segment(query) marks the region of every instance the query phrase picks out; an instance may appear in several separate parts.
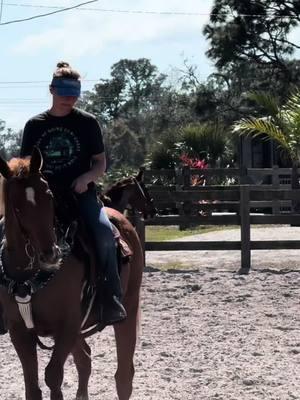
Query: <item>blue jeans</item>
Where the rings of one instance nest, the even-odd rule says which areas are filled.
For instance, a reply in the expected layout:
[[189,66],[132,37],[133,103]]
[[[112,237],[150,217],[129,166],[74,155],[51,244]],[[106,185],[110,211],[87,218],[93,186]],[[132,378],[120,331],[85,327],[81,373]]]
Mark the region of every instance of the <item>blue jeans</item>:
[[93,188],[77,196],[78,202],[78,208],[80,215],[84,221],[89,235],[96,253],[98,270],[108,284],[110,291],[120,299],[122,294],[120,279],[118,271],[117,253],[116,244],[112,229],[111,224],[103,207],[97,200],[96,192]]

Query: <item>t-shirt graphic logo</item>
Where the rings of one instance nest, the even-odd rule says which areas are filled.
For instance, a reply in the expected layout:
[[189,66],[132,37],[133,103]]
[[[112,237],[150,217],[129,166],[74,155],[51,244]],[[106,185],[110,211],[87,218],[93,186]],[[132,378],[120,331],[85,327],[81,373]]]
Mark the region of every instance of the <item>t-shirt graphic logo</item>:
[[44,160],[44,168],[53,172],[57,172],[69,167],[77,161],[80,150],[80,143],[78,139],[74,133],[70,130],[66,128],[60,127],[56,127],[48,129],[44,132],[37,143],[37,145],[42,152]]

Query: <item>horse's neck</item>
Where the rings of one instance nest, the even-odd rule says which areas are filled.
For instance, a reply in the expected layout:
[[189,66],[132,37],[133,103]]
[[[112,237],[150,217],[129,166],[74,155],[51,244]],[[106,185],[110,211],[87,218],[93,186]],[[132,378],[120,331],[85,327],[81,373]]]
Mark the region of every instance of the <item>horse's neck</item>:
[[130,195],[131,195],[130,191],[122,189],[118,194],[118,196],[115,194],[114,193],[108,194],[112,202],[112,203],[111,207],[117,210],[122,213],[123,213],[129,203]]

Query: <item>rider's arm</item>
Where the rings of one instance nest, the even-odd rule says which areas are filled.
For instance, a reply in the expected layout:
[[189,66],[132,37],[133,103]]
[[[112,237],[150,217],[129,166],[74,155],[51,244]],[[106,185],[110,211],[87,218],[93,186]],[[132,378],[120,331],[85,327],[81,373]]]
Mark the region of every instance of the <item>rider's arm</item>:
[[92,156],[91,164],[91,169],[86,174],[89,178],[91,182],[95,182],[104,175],[104,174],[106,170],[106,157],[104,152]]

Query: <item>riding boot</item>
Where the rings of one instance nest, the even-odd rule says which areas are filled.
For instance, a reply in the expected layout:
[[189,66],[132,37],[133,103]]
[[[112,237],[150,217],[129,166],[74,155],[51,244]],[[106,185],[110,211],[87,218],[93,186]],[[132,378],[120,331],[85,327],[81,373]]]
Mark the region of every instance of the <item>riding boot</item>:
[[101,322],[106,325],[111,325],[123,321],[127,316],[126,310],[122,304],[122,296],[120,279],[117,271],[113,275],[111,270],[109,276],[105,277],[102,289],[101,314]]
[[127,317],[125,309],[122,304],[122,295],[121,284],[118,269],[117,253],[115,240],[110,222],[103,207],[98,203],[95,188],[90,188],[89,190],[77,196],[78,202],[79,212],[86,225],[88,234],[90,235],[91,241],[95,251],[100,287],[98,291],[101,295],[99,296],[100,302],[100,319],[101,325],[110,325],[122,321]]

